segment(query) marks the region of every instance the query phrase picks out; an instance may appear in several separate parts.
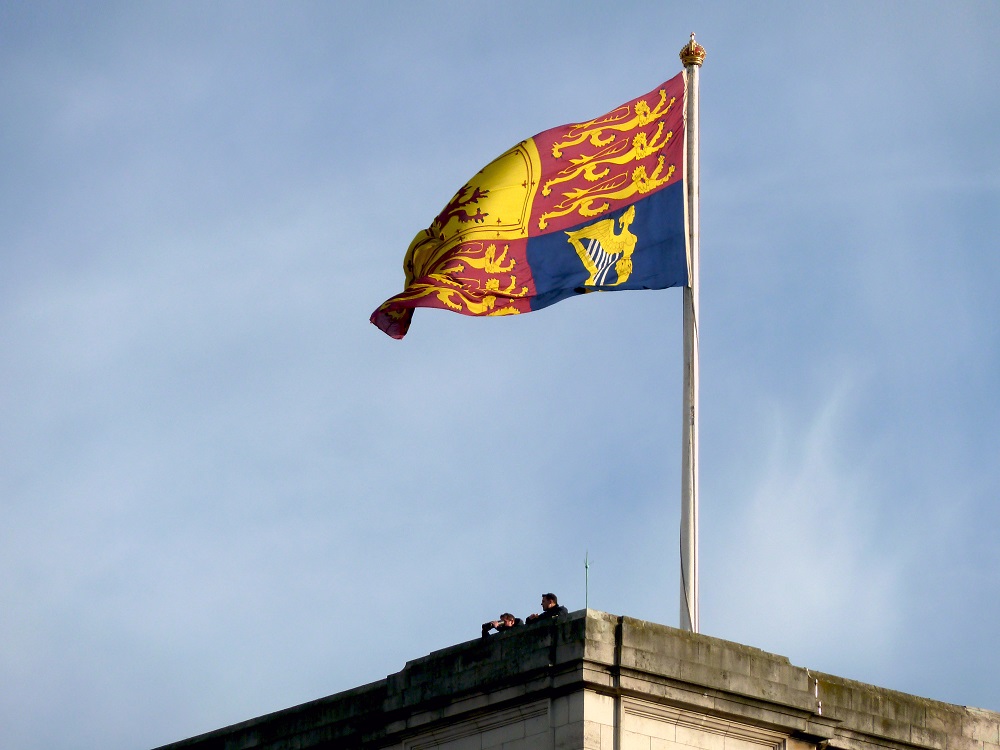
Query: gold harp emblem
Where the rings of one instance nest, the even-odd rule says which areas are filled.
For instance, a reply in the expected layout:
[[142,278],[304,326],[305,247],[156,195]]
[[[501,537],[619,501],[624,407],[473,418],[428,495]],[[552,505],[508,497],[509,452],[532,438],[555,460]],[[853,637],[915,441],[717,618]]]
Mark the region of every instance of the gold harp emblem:
[[[635,206],[631,205],[617,221],[620,226],[620,233],[615,233],[615,220],[610,218],[599,221],[575,231],[566,233],[578,256],[589,273],[589,278],[584,282],[584,286],[616,286],[627,281],[633,269],[631,257],[637,241],[637,236],[632,233],[629,228],[635,217]],[[614,269],[614,281],[608,281],[612,268]]]

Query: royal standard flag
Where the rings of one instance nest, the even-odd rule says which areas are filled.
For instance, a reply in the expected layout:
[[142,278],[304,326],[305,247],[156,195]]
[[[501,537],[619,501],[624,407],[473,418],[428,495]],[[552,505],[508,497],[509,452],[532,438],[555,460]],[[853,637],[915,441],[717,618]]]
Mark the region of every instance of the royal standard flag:
[[406,335],[415,307],[435,307],[469,315],[511,315],[537,310],[579,293],[628,289],[660,289],[688,284],[684,186],[684,73],[680,74],[648,93],[592,120],[550,129],[517,145],[483,168],[459,190],[427,229],[420,232],[409,246],[404,260],[405,290],[385,302],[371,315],[371,322],[395,339]]

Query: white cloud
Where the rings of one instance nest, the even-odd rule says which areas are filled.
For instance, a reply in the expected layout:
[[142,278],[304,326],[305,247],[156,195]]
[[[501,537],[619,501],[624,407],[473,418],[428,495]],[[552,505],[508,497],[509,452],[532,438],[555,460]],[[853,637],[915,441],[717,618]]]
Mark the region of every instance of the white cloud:
[[896,637],[900,626],[900,573],[906,562],[904,554],[880,543],[878,467],[863,458],[866,450],[864,435],[852,435],[849,424],[856,405],[855,386],[848,377],[826,394],[821,403],[792,411],[790,402],[775,400],[759,406],[752,470],[729,490],[742,494],[730,505],[737,511],[721,537],[713,537],[724,546],[705,551],[711,561],[711,573],[703,579],[706,589],[713,589],[711,599],[718,635],[768,648],[798,659],[821,652],[832,663],[877,659]]

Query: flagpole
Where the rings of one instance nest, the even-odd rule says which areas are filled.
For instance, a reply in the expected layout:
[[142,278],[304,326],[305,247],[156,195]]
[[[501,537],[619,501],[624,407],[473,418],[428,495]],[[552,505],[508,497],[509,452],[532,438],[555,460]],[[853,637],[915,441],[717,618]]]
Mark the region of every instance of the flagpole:
[[686,72],[685,103],[685,169],[687,217],[689,278],[683,293],[683,340],[684,362],[683,388],[682,469],[680,551],[680,628],[692,632],[699,633],[698,528],[698,399],[699,377],[699,295],[698,288],[699,266],[699,123],[698,91],[700,67],[705,57],[705,49],[696,43],[692,32],[689,43],[679,53]]

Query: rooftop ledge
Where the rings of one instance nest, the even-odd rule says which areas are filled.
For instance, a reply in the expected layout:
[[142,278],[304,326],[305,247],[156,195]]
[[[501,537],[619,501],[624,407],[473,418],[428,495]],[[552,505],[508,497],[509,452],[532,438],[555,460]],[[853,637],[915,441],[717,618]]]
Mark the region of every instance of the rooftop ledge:
[[[787,658],[747,646],[636,619],[583,609],[554,621],[539,623],[453,646],[407,662],[403,670],[372,683],[162,747],[172,749],[224,750],[339,747],[430,747],[438,744],[410,744],[406,738],[444,727],[498,715],[527,722],[540,711],[551,711],[561,697],[588,694],[606,702],[625,701],[654,706],[659,716],[696,716],[699,726],[727,724],[772,733],[819,749],[926,748],[933,750],[1000,750],[1000,713],[947,704],[793,666]],[[560,747],[603,747],[599,738],[590,743],[555,742]]]

